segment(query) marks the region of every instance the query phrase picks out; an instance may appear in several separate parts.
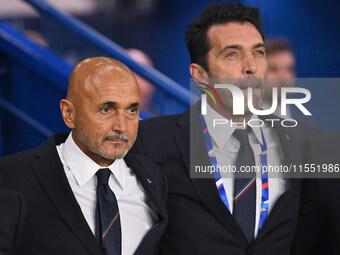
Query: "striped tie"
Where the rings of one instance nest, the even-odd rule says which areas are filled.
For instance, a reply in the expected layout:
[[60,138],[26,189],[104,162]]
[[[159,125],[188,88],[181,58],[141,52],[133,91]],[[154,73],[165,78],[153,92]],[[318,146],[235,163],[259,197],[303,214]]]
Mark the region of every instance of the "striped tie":
[[[255,172],[250,178],[240,177],[237,172],[235,175],[234,204],[233,215],[246,236],[249,243],[251,243],[254,237],[255,221],[256,195],[256,183]],[[241,166],[251,166],[255,165],[254,153],[249,143],[248,134],[251,130],[248,126],[247,130],[240,129],[236,129],[233,134],[240,143],[240,148],[237,156],[236,163],[236,167],[238,171]]]
[[121,230],[120,217],[119,210],[116,198],[114,194],[108,185],[108,181],[111,173],[110,169],[106,168],[105,169],[101,169],[96,173],[98,181],[97,188],[97,193],[96,222],[96,237],[105,255],[121,255]]

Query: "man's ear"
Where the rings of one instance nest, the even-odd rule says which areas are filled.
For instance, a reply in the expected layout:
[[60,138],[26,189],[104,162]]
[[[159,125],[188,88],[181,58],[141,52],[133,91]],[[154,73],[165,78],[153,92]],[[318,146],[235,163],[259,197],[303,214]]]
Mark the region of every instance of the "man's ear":
[[66,125],[70,128],[72,129],[75,128],[75,114],[76,116],[75,108],[72,102],[66,99],[62,99],[60,102],[60,107],[62,116]]
[[209,84],[210,84],[208,80],[209,76],[205,69],[202,66],[195,63],[192,63],[190,66],[190,73],[195,82],[200,86],[200,87],[205,88],[207,87],[203,85],[204,83]]

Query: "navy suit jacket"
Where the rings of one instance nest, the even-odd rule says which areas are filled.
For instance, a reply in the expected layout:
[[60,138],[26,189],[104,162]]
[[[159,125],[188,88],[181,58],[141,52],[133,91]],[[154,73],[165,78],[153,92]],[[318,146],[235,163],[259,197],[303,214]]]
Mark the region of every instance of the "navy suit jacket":
[[0,188],[0,255],[21,255],[26,254],[27,248],[28,235],[27,220],[27,209],[23,195],[17,192],[12,191]]
[[[8,156],[0,160],[0,182],[7,188],[21,192],[27,200],[29,211],[29,217],[30,245],[28,254],[90,255],[101,255],[102,251],[87,223],[78,204],[69,184],[55,146],[66,141],[67,134],[56,134],[40,146],[34,149]],[[158,253],[158,243],[167,223],[166,201],[167,191],[167,185],[165,177],[160,168],[151,161],[143,156],[128,153],[124,158],[128,166],[132,169],[145,191],[158,216],[158,220],[144,237],[135,253],[149,255]]]
[[[284,194],[279,197],[264,224],[262,229],[253,243],[249,245],[246,238],[241,229],[220,198],[214,179],[190,178],[190,154],[195,153],[191,160],[196,160],[193,165],[209,166],[210,162],[199,120],[199,113],[200,105],[196,105],[182,114],[159,117],[141,121],[138,137],[133,149],[134,153],[140,153],[150,158],[165,171],[168,181],[169,190],[167,208],[168,206],[169,221],[166,231],[161,241],[161,254],[172,255],[182,255],[193,254],[197,255],[216,254],[224,254],[243,255],[247,254],[276,255],[291,255],[292,243],[297,223],[301,183],[298,179],[288,179],[289,186]],[[284,164],[302,164],[303,148],[305,137],[304,131],[298,128],[285,128],[280,125],[275,125],[275,130],[279,137],[285,160]],[[267,118],[279,118],[275,116],[267,116]],[[195,148],[194,152],[189,148]]]
[[[333,254],[340,254],[340,172],[338,178],[328,179],[305,179],[303,184],[301,196],[301,205],[299,215],[299,222],[296,235],[296,244],[295,255],[302,255]],[[334,133],[321,135],[313,137],[306,146],[306,162],[309,164],[323,165],[324,164],[340,167],[340,131]]]

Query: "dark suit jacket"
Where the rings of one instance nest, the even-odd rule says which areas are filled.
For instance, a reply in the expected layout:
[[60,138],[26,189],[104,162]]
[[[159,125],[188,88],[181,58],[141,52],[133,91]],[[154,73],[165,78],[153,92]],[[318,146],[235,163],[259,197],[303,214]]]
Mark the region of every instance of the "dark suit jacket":
[[[193,254],[197,255],[216,254],[229,254],[236,255],[253,254],[270,255],[291,254],[291,244],[296,227],[300,192],[300,182],[294,178],[286,182],[290,183],[290,187],[277,201],[256,240],[249,246],[245,236],[234,218],[223,203],[217,191],[214,179],[204,179],[190,178],[190,143],[189,141],[191,136],[192,148],[202,148],[196,151],[191,160],[197,160],[194,165],[210,165],[207,151],[199,120],[199,105],[191,108],[192,112],[190,117],[190,110],[178,115],[160,117],[141,121],[138,138],[134,146],[133,150],[149,157],[165,171],[169,184],[168,205],[169,223],[161,243],[161,254],[182,255]],[[287,164],[301,164],[304,134],[301,130],[293,128],[285,128],[277,124],[275,130],[277,131]],[[268,116],[267,118],[278,118],[275,116]]]
[[[4,185],[8,188],[21,192],[27,200],[29,211],[30,245],[29,254],[37,254],[84,255],[88,254],[95,255],[100,255],[102,252],[83,215],[69,184],[55,146],[66,140],[68,134],[57,134],[37,148],[6,157],[0,160],[0,174]],[[144,157],[128,153],[124,159],[129,167],[133,170],[144,189],[154,209],[158,214],[158,220],[145,236],[134,254],[156,254],[157,245],[167,223],[166,202],[166,179],[161,170],[150,160]],[[147,179],[151,180],[150,184]]]
[[27,218],[27,209],[22,194],[12,191],[0,188],[0,255],[19,255],[26,254],[28,237]]
[[306,137],[310,137],[318,135],[322,133],[322,128],[315,123],[309,118],[304,115],[300,112],[292,111],[291,114],[292,114],[292,118],[296,120],[298,123],[299,128],[304,131],[304,133],[308,136]]
[[[339,177],[335,179],[308,179],[304,180],[301,196],[301,203],[299,217],[299,222],[296,237],[296,247],[295,254],[300,255],[333,254],[340,254],[340,182],[340,172]],[[307,145],[306,160],[307,163],[313,163],[318,165],[327,164],[336,165],[340,168],[340,132],[328,134],[313,137]]]

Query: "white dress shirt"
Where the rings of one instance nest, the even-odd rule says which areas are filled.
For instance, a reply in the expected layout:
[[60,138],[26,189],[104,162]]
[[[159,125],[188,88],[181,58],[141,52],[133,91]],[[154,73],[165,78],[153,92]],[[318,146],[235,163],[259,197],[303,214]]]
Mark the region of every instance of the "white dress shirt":
[[[133,254],[142,239],[146,233],[152,226],[156,219],[156,215],[145,202],[147,198],[143,189],[132,170],[128,167],[123,159],[117,159],[108,167],[112,173],[109,179],[109,186],[116,196],[120,213],[122,237],[122,255],[129,255]],[[75,143],[70,133],[65,143],[56,146],[57,150],[65,171],[69,183],[77,201],[88,224],[95,236],[95,222],[97,178],[95,174],[100,168],[104,168],[97,164],[86,155]]]
[[[207,110],[207,114],[204,116],[211,139],[217,162],[219,166],[232,166],[236,165],[236,159],[240,147],[240,143],[233,135],[234,130],[237,128],[245,128],[243,124],[239,126],[234,124],[230,127],[230,121],[226,124],[213,126],[213,119],[227,119],[215,111],[208,105]],[[283,154],[278,137],[273,128],[269,126],[264,126],[262,129],[267,145],[267,164],[279,166],[283,161]],[[277,177],[277,173],[275,173],[276,178],[270,178],[270,173],[268,173],[269,197],[269,214],[279,196],[285,192],[285,179]],[[260,127],[252,127],[252,131],[248,134],[250,144],[254,152],[255,162],[257,166],[261,166],[261,154],[262,152],[260,142],[262,145],[262,139]],[[231,213],[233,212],[234,182],[234,175],[231,175],[222,171],[221,175],[224,186],[226,192]],[[256,180],[256,216],[254,237],[256,237],[258,233],[258,228],[261,209],[262,197],[262,184],[261,173],[258,173]],[[254,114],[251,119],[259,119]],[[255,122],[252,122],[252,125],[259,125]]]

